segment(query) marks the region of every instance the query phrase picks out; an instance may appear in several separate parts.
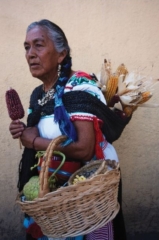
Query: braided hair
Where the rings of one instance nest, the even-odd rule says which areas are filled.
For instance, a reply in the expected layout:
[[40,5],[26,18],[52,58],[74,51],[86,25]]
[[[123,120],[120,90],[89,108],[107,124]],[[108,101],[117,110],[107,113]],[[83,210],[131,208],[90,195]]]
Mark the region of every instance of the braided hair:
[[77,140],[77,135],[74,126],[71,121],[69,116],[63,104],[62,97],[64,93],[64,89],[67,82],[69,78],[71,71],[72,64],[72,60],[70,56],[70,47],[69,47],[67,39],[64,33],[61,28],[54,23],[48,20],[44,19],[37,22],[34,22],[29,25],[27,29],[27,32],[36,27],[40,27],[46,31],[48,35],[48,37],[52,40],[56,50],[60,53],[64,50],[67,50],[67,54],[61,64],[61,70],[59,78],[54,87],[55,87],[55,96],[54,100],[52,100],[48,101],[42,108],[38,103],[38,99],[40,98],[41,99],[44,93],[41,86],[39,89],[38,94],[35,94],[35,90],[31,96],[30,107],[32,109],[32,113],[29,114],[28,119],[28,126],[32,126],[36,125],[39,121],[41,116],[41,113],[47,112],[48,106],[52,107],[52,113],[50,114],[54,113],[54,120],[59,123],[59,126],[62,134],[67,136],[68,138],[66,142],[65,141],[65,145]]

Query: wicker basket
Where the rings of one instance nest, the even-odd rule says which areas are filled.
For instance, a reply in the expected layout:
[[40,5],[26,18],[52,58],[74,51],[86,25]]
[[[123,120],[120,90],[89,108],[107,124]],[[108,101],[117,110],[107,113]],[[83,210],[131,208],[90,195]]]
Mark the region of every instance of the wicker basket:
[[[113,169],[109,171],[106,169],[105,173],[101,173],[94,176],[89,179],[82,181],[75,185],[70,185],[66,187],[62,187],[57,190],[53,192],[48,193],[42,197],[37,198],[32,201],[21,201],[21,194],[18,195],[16,201],[20,206],[22,211],[30,215],[41,228],[43,233],[49,237],[53,237],[57,238],[62,237],[72,237],[89,233],[94,230],[103,226],[110,221],[115,217],[119,210],[119,205],[117,199],[118,192],[118,188],[120,176],[119,165],[113,165],[111,160],[107,161],[107,165],[115,166]],[[41,190],[40,196],[46,193],[45,189],[46,184],[45,173],[48,168],[44,166],[44,172],[40,172],[40,192]],[[50,146],[54,146],[63,140],[63,136],[51,142]],[[47,156],[45,164],[48,166],[49,158],[51,158],[50,153]],[[68,184],[71,184],[71,178]],[[87,164],[84,168],[88,168]],[[47,153],[49,148],[52,149],[48,146]]]

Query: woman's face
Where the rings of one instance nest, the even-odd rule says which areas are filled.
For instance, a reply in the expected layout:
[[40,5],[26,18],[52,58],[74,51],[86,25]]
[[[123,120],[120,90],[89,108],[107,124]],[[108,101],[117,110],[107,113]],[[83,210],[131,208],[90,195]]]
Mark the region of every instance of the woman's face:
[[26,36],[25,43],[24,41],[24,45],[26,52],[26,57],[32,76],[38,78],[42,80],[44,80],[48,78],[52,78],[56,76],[58,64],[62,62],[62,61],[66,55],[66,54],[62,53],[58,53],[55,48],[53,43],[48,36],[46,31],[43,29],[37,26],[29,31]]

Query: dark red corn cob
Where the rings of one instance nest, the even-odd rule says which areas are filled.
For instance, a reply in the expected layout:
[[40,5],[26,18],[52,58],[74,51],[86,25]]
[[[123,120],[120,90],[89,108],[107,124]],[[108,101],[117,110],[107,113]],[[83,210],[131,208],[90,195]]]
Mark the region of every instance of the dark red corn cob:
[[15,120],[20,119],[24,117],[24,109],[22,105],[21,101],[18,94],[14,89],[9,89],[11,90],[6,91],[5,98],[6,98],[6,102],[9,115],[9,117],[13,120]]

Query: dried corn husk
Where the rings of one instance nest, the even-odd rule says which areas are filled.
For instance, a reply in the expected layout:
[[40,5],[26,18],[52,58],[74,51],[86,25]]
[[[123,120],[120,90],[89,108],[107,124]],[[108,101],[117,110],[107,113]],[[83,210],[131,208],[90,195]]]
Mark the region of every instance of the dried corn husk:
[[116,75],[118,76],[123,75],[123,78],[125,78],[125,77],[128,73],[128,71],[124,64],[122,63],[123,64],[119,65],[116,71]]
[[146,91],[142,93],[141,96],[142,99],[138,102],[138,104],[142,104],[146,102],[152,97],[152,93],[150,91]]
[[100,74],[98,83],[97,83],[100,88],[101,88],[102,92],[106,92],[106,88],[107,82],[110,77],[112,73],[111,70],[111,64],[110,60],[106,61],[108,60],[104,59],[104,64],[102,64],[101,72]]
[[[152,77],[144,76],[137,72],[129,72],[127,68],[123,63],[119,65],[115,73],[113,74],[112,72],[111,61],[104,60],[104,65],[103,63],[99,82],[100,87],[103,92],[108,106],[113,107],[110,103],[116,93],[119,97],[120,101],[120,103],[115,103],[114,107],[120,109],[118,110],[123,110],[127,116],[130,116],[137,108],[139,106],[148,101],[153,95],[153,89],[154,85],[158,82],[158,79],[153,79]],[[142,106],[146,106],[148,105],[144,105]]]
[[131,116],[133,112],[137,109],[137,106],[127,106],[123,107],[123,110],[127,117]]

